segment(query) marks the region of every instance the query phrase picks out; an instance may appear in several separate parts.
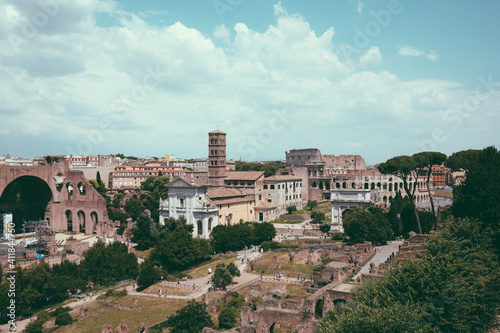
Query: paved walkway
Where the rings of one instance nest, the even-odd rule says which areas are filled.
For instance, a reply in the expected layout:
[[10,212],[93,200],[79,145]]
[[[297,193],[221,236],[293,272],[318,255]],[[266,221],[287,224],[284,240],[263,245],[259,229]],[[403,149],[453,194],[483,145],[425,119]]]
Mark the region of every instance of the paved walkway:
[[392,254],[392,253],[397,254],[399,251],[399,245],[403,245],[404,241],[393,241],[388,243],[388,244],[384,246],[376,247],[377,251],[374,257],[362,267],[360,271],[354,276],[354,281],[362,274],[368,274],[370,269],[370,263],[374,263],[376,267],[377,266],[386,261]]

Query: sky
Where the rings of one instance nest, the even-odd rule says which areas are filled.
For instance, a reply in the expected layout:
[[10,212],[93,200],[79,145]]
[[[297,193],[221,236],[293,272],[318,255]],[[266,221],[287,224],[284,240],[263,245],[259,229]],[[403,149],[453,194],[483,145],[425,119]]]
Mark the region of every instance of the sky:
[[499,1],[363,0],[272,1],[266,0],[122,0],[0,0],[0,155],[29,157],[50,154],[78,155],[120,153],[142,157],[172,154],[184,158],[207,157],[208,132],[218,128],[227,133],[227,158],[238,160],[284,160],[287,149],[318,148],[325,154],[360,154],[369,164],[382,162],[394,156],[432,150],[450,154],[457,151],[500,145],[500,38]]

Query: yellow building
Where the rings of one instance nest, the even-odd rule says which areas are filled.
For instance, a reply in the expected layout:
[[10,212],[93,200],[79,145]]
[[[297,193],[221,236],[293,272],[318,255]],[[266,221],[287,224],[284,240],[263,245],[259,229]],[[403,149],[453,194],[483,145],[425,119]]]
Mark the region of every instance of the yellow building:
[[254,200],[246,195],[235,189],[208,189],[208,196],[213,203],[219,208],[219,225],[232,225],[240,223],[240,221],[246,222],[250,221],[254,221],[255,217],[254,208]]

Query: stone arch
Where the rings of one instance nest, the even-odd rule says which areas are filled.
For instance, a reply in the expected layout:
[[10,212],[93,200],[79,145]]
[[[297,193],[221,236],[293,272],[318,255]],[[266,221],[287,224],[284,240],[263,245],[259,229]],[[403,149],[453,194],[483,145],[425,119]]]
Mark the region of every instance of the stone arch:
[[323,190],[323,182],[319,182],[319,189]]
[[389,185],[388,190],[391,191],[393,190],[393,185],[394,184],[390,183],[389,183],[388,187]]
[[316,302],[315,304],[314,315],[316,318],[317,319],[322,318],[323,316],[324,300],[323,298],[319,298]]
[[373,181],[371,184],[371,189],[374,190],[375,188],[375,184]]
[[92,212],[91,212],[90,216],[92,224],[91,227],[92,233],[95,234],[97,233],[97,225],[99,221],[98,218],[98,214],[94,211]]
[[313,188],[316,188],[317,187],[317,183],[315,182],[313,182],[312,185]]
[[380,189],[381,188],[381,184],[379,181],[377,184],[377,188]]
[[369,189],[369,184],[368,183],[364,183],[364,189]]
[[326,190],[330,190],[330,183],[328,182],[325,183],[325,188]]
[[87,190],[85,182],[80,182],[77,187],[78,189],[79,197],[80,199],[84,199],[86,198],[86,194]]
[[347,183],[345,182],[342,183],[342,188],[346,189],[347,187]]
[[46,181],[39,177],[28,175],[24,175],[14,179],[2,190],[0,198],[0,211],[7,212],[12,212],[13,216],[13,221],[16,227],[17,232],[22,231],[22,226],[23,220],[32,220],[45,219],[47,214],[47,206],[53,199],[53,193]]
[[337,299],[333,301],[333,305],[335,306],[342,305],[346,304],[348,302],[344,299]]
[[85,233],[86,222],[86,218],[85,213],[83,210],[79,210],[77,213],[79,227],[78,231],[81,232]]
[[197,233],[200,237],[203,234],[202,221],[198,220],[197,223]]
[[339,189],[341,188],[341,186],[339,182],[336,183],[336,188]]
[[352,182],[351,186],[354,190],[356,187],[356,186],[355,182]]
[[66,210],[65,214],[66,218],[67,230],[69,231],[73,231],[73,220],[72,211],[70,210]]
[[397,192],[398,192],[398,183],[394,183],[394,191]]
[[386,205],[387,203],[387,196],[384,196],[383,199],[384,204]]
[[66,189],[67,194],[67,198],[68,200],[72,200],[74,191],[74,188],[72,184],[68,182],[65,187]]

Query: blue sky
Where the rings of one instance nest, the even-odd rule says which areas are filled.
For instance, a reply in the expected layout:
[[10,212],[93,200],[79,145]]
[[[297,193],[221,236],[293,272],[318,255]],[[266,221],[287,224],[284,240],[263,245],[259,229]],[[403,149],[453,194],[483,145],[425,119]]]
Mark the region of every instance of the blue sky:
[[360,154],[371,164],[398,155],[406,155],[425,150],[441,151],[448,154],[461,150],[499,144],[500,72],[498,62],[500,58],[500,1],[447,1],[407,0],[269,1],[259,0],[163,1],[31,0],[27,1],[3,0],[0,6],[0,51],[0,153],[26,157],[51,153],[64,154],[122,153],[141,156],[159,156],[171,154],[187,158],[207,156],[207,132],[218,127],[228,133],[228,158],[248,160],[284,159],[284,151],[296,148],[316,147],[329,154]]

